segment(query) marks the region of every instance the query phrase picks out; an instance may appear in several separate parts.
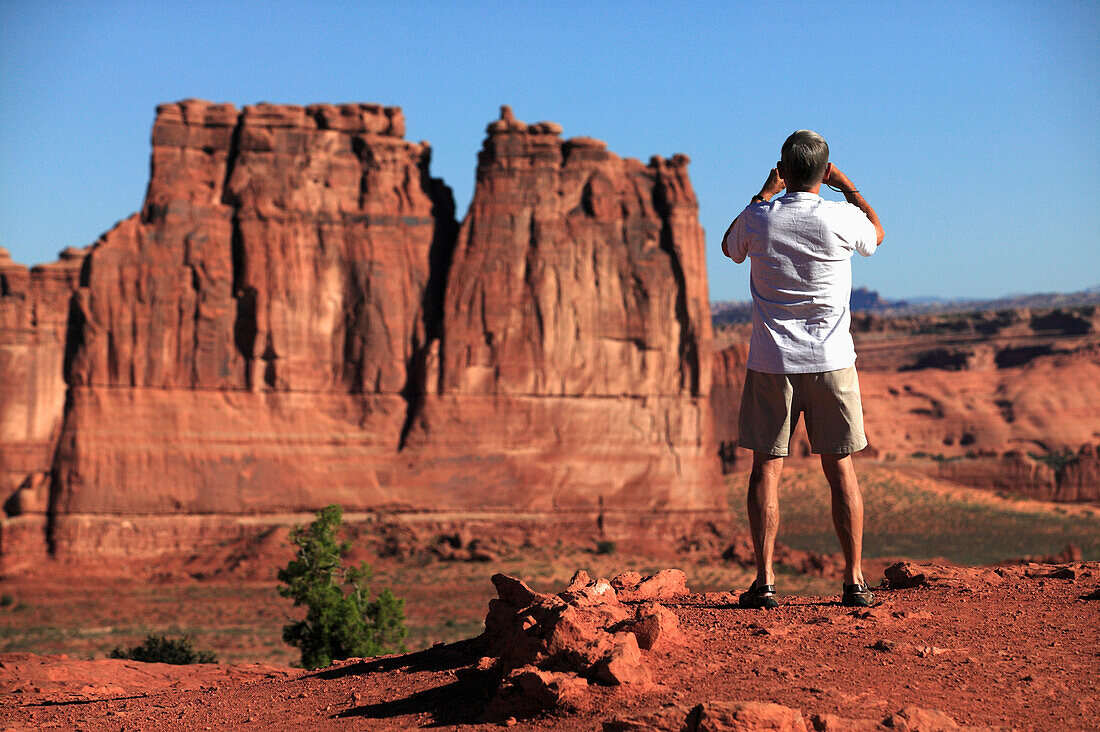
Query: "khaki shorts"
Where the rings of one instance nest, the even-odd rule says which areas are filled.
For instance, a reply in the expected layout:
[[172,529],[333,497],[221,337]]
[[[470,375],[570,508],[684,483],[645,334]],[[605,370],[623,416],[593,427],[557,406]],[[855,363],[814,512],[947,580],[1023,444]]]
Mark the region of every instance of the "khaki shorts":
[[739,446],[774,456],[789,455],[789,442],[800,412],[804,413],[812,452],[816,454],[846,454],[859,451],[867,446],[858,380],[855,366],[827,372],[799,374],[772,374],[747,370],[739,416]]

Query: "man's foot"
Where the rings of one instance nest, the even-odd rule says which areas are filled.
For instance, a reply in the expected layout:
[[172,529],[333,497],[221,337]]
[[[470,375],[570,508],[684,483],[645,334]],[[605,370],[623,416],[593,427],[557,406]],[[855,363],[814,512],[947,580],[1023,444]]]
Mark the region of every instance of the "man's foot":
[[755,580],[748,590],[740,595],[738,603],[738,607],[749,609],[770,609],[778,607],[778,603],[775,597],[776,593],[775,585],[758,585]]
[[867,607],[871,605],[873,600],[873,595],[868,586],[864,583],[848,584],[843,584],[842,605],[848,607]]

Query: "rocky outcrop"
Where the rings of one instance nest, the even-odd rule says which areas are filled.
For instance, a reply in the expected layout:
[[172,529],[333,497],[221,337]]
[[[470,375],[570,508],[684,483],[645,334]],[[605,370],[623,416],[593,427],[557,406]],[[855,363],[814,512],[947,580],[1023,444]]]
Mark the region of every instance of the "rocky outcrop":
[[[853,316],[853,331],[869,447],[864,454],[883,459],[909,462],[941,477],[978,487],[1009,491],[1048,500],[1089,501],[1100,495],[1100,481],[1096,466],[1096,406],[1100,401],[1100,307],[1080,307],[889,318],[867,315]],[[723,464],[728,469],[749,453],[736,449],[737,422],[749,328],[737,325],[718,332],[712,401]],[[801,421],[792,438],[792,455],[808,455],[808,442]]]
[[767,730],[775,732],[806,732],[809,728],[799,710],[768,702],[746,702],[708,701],[691,707],[683,704],[670,704],[657,712],[645,715],[622,716],[602,723],[602,732],[643,732],[649,730],[676,730],[684,732],[745,732]]
[[0,531],[0,556],[44,557],[46,547],[43,538],[49,499],[49,477],[62,421],[66,396],[66,386],[63,378],[71,297],[77,286],[85,251],[66,248],[58,262],[29,269],[13,262],[5,249],[0,248],[0,496],[5,514],[10,517]]
[[[709,406],[711,337],[701,229],[683,155],[644,164],[619,158],[591,138],[562,139],[554,123],[522,124],[507,109],[489,126],[470,212],[459,230],[449,189],[429,174],[430,147],[405,141],[401,109],[365,104],[244,107],[188,100],[157,109],[149,188],[141,212],[119,223],[89,250],[29,274],[58,284],[28,290],[26,270],[2,260],[4,372],[18,373],[0,391],[4,403],[39,406],[4,410],[0,450],[33,443],[37,458],[4,464],[6,500],[30,473],[53,473],[48,505],[52,546],[57,554],[128,552],[100,539],[118,532],[97,529],[125,515],[129,524],[187,515],[244,515],[307,511],[335,502],[353,510],[653,512],[712,508],[721,504]],[[42,343],[33,369],[6,344],[27,350],[28,337]]]
[[1077,452],[1055,453],[1051,454],[1034,452],[1024,453],[1014,449],[999,456],[980,456],[957,460],[938,460],[938,470],[940,477],[973,486],[994,490],[1011,492],[1042,500],[1065,502],[1100,501],[1100,459],[1096,446],[1085,444]]
[[[683,642],[676,614],[653,601],[688,594],[681,570],[665,570],[639,583],[631,576],[626,583],[637,585],[628,599],[649,602],[630,609],[619,599],[624,585],[622,575],[611,581],[593,578],[579,569],[563,591],[555,595],[534,592],[519,578],[498,574],[492,578],[499,597],[490,601],[483,639],[487,654],[477,668],[494,676],[497,689],[489,707],[489,716],[530,715],[544,711],[577,709],[592,703],[589,684],[646,690],[655,684],[645,657],[656,650]],[[678,577],[675,593],[667,592],[669,576]]]
[[429,146],[404,141],[401,110],[373,105],[232,107],[191,100],[159,107],[154,129],[151,179],[143,210],[103,236],[89,255],[74,306],[74,347],[68,370],[70,407],[58,454],[55,506],[59,546],[69,544],[65,517],[76,514],[258,513],[306,509],[332,501],[360,509],[399,501],[386,494],[377,475],[396,452],[406,412],[411,370],[425,350],[440,285],[432,261],[444,260],[455,227],[450,192],[428,174]]
[[433,463],[448,468],[452,480],[465,480],[471,472],[488,472],[497,502],[536,511],[562,507],[640,511],[716,506],[717,469],[709,404],[711,332],[707,304],[703,235],[684,157],[651,160],[649,166],[613,155],[603,143],[587,138],[561,139],[555,123],[523,124],[505,106],[500,120],[491,124],[480,157],[473,203],[459,234],[444,299],[443,336],[429,360],[424,401],[407,439],[411,448],[431,451]]

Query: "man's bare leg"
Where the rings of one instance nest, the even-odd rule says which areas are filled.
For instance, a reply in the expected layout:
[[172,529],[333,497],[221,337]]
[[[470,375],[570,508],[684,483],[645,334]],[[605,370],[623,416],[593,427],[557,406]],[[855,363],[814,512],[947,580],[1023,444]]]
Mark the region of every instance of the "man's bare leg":
[[863,502],[853,462],[850,455],[824,455],[820,455],[822,468],[831,488],[832,512],[834,524],[845,558],[844,582],[848,584],[863,584],[862,562]]
[[754,549],[757,571],[756,586],[774,584],[773,557],[779,520],[778,497],[779,480],[784,461],[782,457],[778,457],[754,451],[753,464],[749,480],[747,500],[748,516]]

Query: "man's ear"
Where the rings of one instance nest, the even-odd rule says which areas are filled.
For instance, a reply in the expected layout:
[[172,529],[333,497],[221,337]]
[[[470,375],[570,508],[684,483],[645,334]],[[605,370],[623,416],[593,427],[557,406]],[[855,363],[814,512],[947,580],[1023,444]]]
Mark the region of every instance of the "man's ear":
[[824,171],[823,180],[826,180],[830,178],[832,169],[833,167],[831,162],[828,162]]
[[784,170],[784,166],[782,161],[777,161],[776,166],[777,173],[781,179],[786,180],[786,178]]

